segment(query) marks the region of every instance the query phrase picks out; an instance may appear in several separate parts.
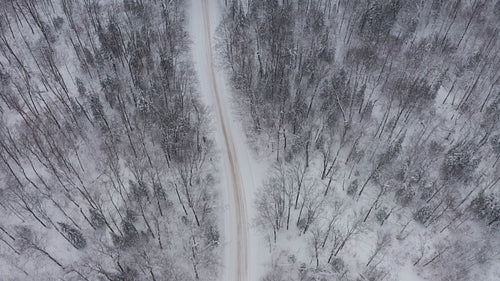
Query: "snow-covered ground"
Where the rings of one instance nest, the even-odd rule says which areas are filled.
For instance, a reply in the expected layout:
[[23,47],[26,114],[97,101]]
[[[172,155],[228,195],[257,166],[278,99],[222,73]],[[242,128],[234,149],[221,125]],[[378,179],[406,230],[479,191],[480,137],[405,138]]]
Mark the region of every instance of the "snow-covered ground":
[[221,154],[222,167],[220,184],[224,203],[224,212],[222,225],[224,226],[224,264],[221,279],[229,281],[243,281],[258,280],[264,271],[263,267],[268,257],[265,244],[256,230],[252,226],[252,219],[254,215],[253,205],[255,192],[263,178],[267,165],[261,162],[257,163],[250,150],[241,124],[231,110],[232,106],[231,91],[222,68],[218,65],[217,54],[212,48],[214,44],[213,37],[220,18],[221,5],[224,5],[223,1],[203,0],[192,0],[190,4],[189,20],[191,37],[193,41],[193,58],[200,85],[202,99],[210,109],[215,121],[216,133],[216,138]]

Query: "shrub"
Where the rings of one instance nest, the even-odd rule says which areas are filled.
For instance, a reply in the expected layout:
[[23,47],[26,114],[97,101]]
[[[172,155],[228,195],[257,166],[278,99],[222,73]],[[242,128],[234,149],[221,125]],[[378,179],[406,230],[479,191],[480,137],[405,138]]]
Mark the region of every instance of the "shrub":
[[347,189],[347,194],[350,195],[354,195],[357,191],[359,186],[358,181],[357,179],[352,182],[351,183]]
[[58,224],[63,232],[64,232],[66,239],[77,249],[81,249],[85,248],[87,244],[86,239],[85,239],[80,231],[65,223],[61,223],[59,222]]
[[425,206],[421,208],[414,214],[414,219],[418,222],[425,224],[429,218],[431,214],[431,209],[429,206]]
[[104,226],[106,222],[104,216],[96,210],[91,208],[90,210],[89,208],[90,214],[90,221],[93,226],[97,228],[100,228]]
[[458,179],[466,179],[471,176],[471,175],[479,164],[479,159],[472,159],[472,153],[473,147],[470,145],[456,145],[451,149],[447,153],[443,167],[445,179],[457,178]]
[[476,198],[471,201],[470,208],[477,218],[486,220],[490,224],[496,221],[500,216],[500,205],[496,199],[492,194],[488,195],[481,193]]
[[387,209],[386,207],[382,207],[377,211],[375,215],[378,222],[382,224],[388,215]]
[[404,187],[397,190],[396,193],[397,202],[403,206],[407,206],[413,199],[415,195],[415,191],[412,188],[408,187]]
[[435,192],[435,187],[432,185],[426,185],[420,189],[420,199],[422,200],[426,200],[432,197],[432,196]]
[[340,272],[344,269],[345,265],[342,259],[338,257],[336,257],[331,260],[330,264],[335,272]]
[[211,225],[207,228],[206,233],[206,235],[209,245],[219,245],[220,241],[220,235],[218,230],[217,227]]

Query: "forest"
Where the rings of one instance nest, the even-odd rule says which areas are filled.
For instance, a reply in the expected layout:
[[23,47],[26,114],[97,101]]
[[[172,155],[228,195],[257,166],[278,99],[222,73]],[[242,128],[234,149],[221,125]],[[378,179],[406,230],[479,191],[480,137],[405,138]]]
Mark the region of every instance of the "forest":
[[190,43],[186,29],[186,2],[181,0],[166,1],[148,0],[6,0],[0,2],[0,213],[0,280],[107,280],[111,281],[164,280],[216,280],[220,260],[220,236],[215,209],[219,200],[215,185],[216,157],[207,110],[198,98],[199,91],[190,54]]
[[261,281],[316,280],[454,280],[496,280],[494,273],[500,262],[500,132],[499,43],[500,1],[472,0],[434,0],[428,1],[382,0],[228,0],[222,21],[217,30],[217,48],[234,92],[234,99],[252,147],[262,157],[271,154],[272,169],[267,173],[265,181],[256,193],[254,223],[266,237],[268,250],[272,257]]

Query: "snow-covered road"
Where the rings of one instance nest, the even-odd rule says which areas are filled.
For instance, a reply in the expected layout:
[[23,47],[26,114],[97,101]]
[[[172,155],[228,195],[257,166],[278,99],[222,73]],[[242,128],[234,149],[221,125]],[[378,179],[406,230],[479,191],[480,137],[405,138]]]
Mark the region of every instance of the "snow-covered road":
[[193,41],[193,52],[195,67],[200,81],[201,97],[212,110],[217,132],[215,137],[221,153],[221,158],[223,167],[221,184],[223,188],[223,198],[225,202],[224,227],[224,271],[221,279],[228,281],[250,281],[259,276],[249,276],[256,271],[255,253],[251,253],[251,245],[256,243],[250,240],[249,217],[246,207],[250,205],[255,188],[254,174],[251,170],[256,170],[254,162],[250,155],[245,136],[238,122],[233,122],[230,114],[231,100],[224,74],[221,68],[217,67],[215,56],[214,43],[212,39],[217,25],[220,19],[220,1],[214,0],[192,0],[189,19],[191,37]]

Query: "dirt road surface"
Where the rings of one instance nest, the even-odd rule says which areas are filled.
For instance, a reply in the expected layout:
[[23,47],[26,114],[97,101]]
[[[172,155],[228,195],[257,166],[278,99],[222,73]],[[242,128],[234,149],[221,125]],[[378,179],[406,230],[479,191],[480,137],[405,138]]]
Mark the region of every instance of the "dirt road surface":
[[248,172],[245,161],[239,163],[238,156],[245,144],[237,141],[242,138],[235,138],[233,133],[228,105],[221,79],[220,71],[216,68],[214,46],[212,38],[214,28],[217,23],[213,16],[213,11],[218,9],[219,1],[209,0],[191,0],[192,10],[192,28],[195,57],[196,63],[201,86],[202,94],[211,106],[215,115],[219,146],[221,151],[225,178],[222,182],[225,186],[228,202],[226,211],[225,230],[226,249],[225,268],[225,279],[229,281],[249,281],[248,262],[249,262],[248,239],[249,234],[246,206],[242,176],[242,169]]

